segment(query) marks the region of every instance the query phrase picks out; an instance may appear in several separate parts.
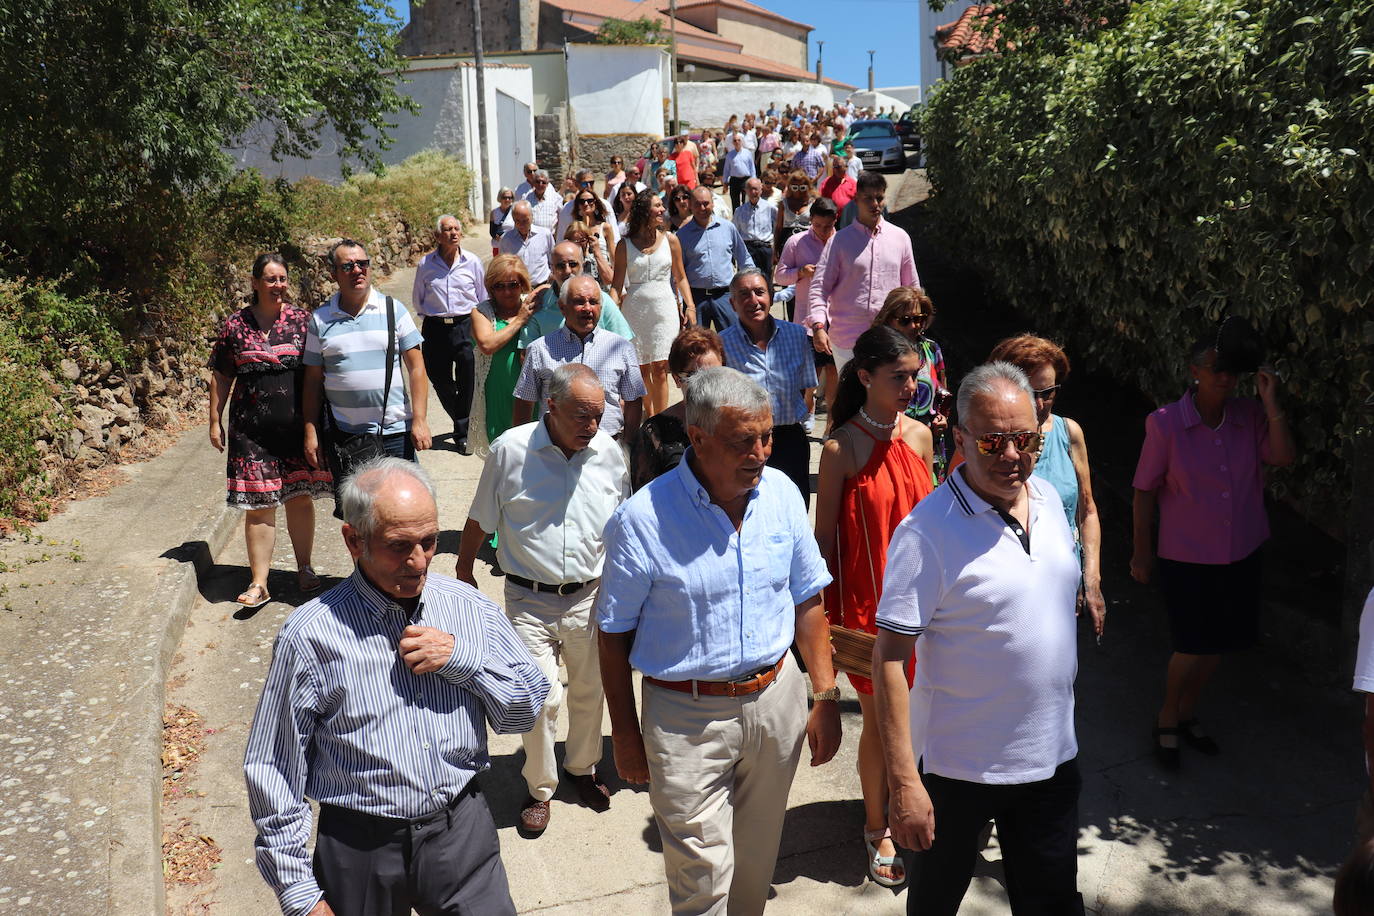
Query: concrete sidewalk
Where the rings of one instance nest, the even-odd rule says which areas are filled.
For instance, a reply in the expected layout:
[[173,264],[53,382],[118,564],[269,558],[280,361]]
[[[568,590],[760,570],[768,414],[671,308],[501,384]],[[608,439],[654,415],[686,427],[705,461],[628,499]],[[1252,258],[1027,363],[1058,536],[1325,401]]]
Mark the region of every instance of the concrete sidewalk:
[[[164,677],[170,699],[198,710],[214,732],[189,780],[205,797],[180,800],[165,813],[169,828],[181,822],[223,847],[225,859],[206,885],[171,892],[172,910],[260,916],[276,909],[251,863],[252,826],[247,817],[240,764],[244,737],[268,663],[273,636],[291,607],[281,600],[249,615],[231,603],[247,579],[239,515],[223,509],[223,462],[198,426],[158,459],[125,468],[129,482],[34,528],[35,541],[0,546],[0,631],[8,662],[0,693],[0,742],[8,748],[0,820],[0,913],[162,913],[159,761]],[[1094,913],[1310,914],[1329,910],[1331,875],[1349,847],[1355,800],[1363,785],[1358,699],[1342,689],[1313,685],[1285,658],[1265,648],[1226,663],[1204,712],[1225,752],[1214,760],[1186,754],[1183,772],[1165,777],[1149,755],[1148,733],[1167,653],[1167,634],[1154,592],[1132,584],[1126,571],[1124,509],[1105,505],[1104,581],[1112,613],[1101,649],[1086,635],[1080,643],[1079,730],[1084,778],[1079,885]],[[606,815],[559,803],[544,838],[526,842],[513,830],[521,797],[519,738],[499,735],[490,744],[495,766],[481,779],[497,820],[514,896],[522,913],[666,912],[661,855],[645,792],[621,788]],[[865,880],[855,758],[858,706],[846,684],[844,744],[835,762],[797,772],[770,913],[903,913],[905,900]],[[451,451],[435,450],[422,459],[440,483],[442,537],[436,570],[449,572],[480,463]],[[984,853],[962,913],[991,914],[1007,911],[996,842]],[[343,576],[350,568],[326,501],[317,505],[317,566],[327,577]],[[270,586],[278,599],[296,600],[284,525]],[[402,271],[386,285],[406,301],[411,274]],[[499,597],[499,582],[479,563],[483,590]],[[442,410],[433,402],[429,412],[436,433],[448,429]]]

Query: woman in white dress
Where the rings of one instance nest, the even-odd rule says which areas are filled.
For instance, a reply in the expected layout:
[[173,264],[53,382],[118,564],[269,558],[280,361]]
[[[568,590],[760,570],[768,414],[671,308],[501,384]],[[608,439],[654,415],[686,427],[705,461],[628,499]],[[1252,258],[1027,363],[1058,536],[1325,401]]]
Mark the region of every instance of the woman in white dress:
[[617,244],[611,293],[619,302],[623,314],[634,332],[641,373],[647,390],[643,416],[650,417],[666,408],[668,396],[668,355],[673,341],[681,327],[695,323],[696,313],[685,273],[680,245],[676,236],[661,229],[665,209],[659,194],[647,191],[637,195],[627,220],[627,231]]

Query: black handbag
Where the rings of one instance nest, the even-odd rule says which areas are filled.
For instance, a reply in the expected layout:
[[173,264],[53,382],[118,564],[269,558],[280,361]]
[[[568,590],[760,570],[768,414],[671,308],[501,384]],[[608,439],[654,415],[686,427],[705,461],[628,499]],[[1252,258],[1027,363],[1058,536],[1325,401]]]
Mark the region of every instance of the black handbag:
[[386,455],[381,432],[385,423],[385,414],[393,376],[393,366],[395,354],[395,322],[394,299],[387,295],[388,340],[386,354],[384,392],[383,402],[377,432],[349,433],[339,428],[332,416],[332,412],[327,405],[324,412],[329,424],[328,442],[332,474],[337,484],[350,476],[355,469],[368,461]]

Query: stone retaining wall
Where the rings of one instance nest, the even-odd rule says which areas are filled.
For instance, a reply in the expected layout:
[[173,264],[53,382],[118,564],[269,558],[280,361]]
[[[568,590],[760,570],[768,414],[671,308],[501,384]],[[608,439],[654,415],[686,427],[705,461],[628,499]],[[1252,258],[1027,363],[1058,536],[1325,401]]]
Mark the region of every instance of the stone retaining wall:
[[579,163],[585,164],[600,176],[604,175],[609,166],[610,158],[614,153],[623,157],[627,167],[637,161],[648,149],[651,143],[662,138],[653,135],[637,134],[582,134],[578,135]]

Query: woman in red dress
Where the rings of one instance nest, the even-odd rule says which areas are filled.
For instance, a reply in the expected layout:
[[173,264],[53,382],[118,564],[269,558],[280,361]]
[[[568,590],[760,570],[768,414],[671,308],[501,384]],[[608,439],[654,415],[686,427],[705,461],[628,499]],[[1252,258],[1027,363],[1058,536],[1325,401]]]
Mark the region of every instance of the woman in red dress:
[[[824,592],[827,614],[832,624],[873,633],[888,543],[895,528],[931,489],[932,436],[926,425],[904,414],[916,392],[923,363],[922,352],[902,334],[881,325],[865,332],[856,341],[853,358],[842,371],[831,416],[835,429],[821,454],[817,500],[816,537],[836,582]],[[878,884],[899,887],[907,878],[887,826],[887,784],[871,680],[850,674],[849,679],[859,697],[864,723],[859,743],[858,766],[865,810],[865,835],[869,874]],[[915,669],[908,666],[909,683]]]

